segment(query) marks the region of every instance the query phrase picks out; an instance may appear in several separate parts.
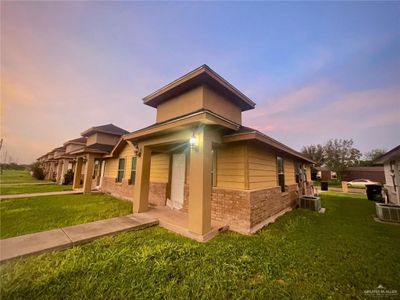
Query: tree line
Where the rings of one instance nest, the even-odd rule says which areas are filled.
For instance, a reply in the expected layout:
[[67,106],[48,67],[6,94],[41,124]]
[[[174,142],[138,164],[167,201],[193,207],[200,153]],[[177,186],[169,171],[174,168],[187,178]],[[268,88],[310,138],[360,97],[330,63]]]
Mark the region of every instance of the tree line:
[[373,161],[377,158],[385,153],[386,149],[374,149],[362,155],[361,151],[354,147],[352,139],[331,139],[324,144],[311,145],[303,147],[301,152],[314,161],[316,167],[325,166],[336,173],[339,179],[341,179],[345,170],[349,167],[356,166],[373,166]]

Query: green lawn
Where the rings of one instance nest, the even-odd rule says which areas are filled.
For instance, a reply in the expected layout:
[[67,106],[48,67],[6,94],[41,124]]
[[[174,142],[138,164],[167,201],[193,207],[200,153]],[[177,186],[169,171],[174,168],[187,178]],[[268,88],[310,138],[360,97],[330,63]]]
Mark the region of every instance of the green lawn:
[[38,179],[34,178],[30,175],[28,171],[24,170],[3,170],[3,174],[0,175],[0,184],[21,183],[34,183],[45,182],[47,181],[36,180]]
[[0,195],[22,194],[33,193],[54,192],[73,190],[71,185],[44,184],[37,185],[33,184],[26,184],[24,185],[0,185]]
[[82,299],[86,298],[127,299],[325,299],[366,298],[363,291],[375,289],[380,283],[388,289],[396,289],[400,294],[400,227],[373,222],[374,204],[360,195],[350,197],[331,193],[323,193],[323,206],[327,208],[326,215],[300,209],[287,214],[254,236],[244,236],[233,233],[223,233],[208,243],[202,244],[171,233],[158,227],[101,239],[88,244],[63,251],[18,260],[0,266],[2,299],[28,298],[41,299]]
[[[30,175],[28,171],[14,170],[3,170],[3,173],[0,177],[0,195],[22,194],[29,193],[54,192],[72,190],[72,186],[68,185],[69,186],[57,185],[50,181],[37,180]],[[39,183],[47,183],[45,184],[37,184]]]
[[[329,182],[328,180],[328,187],[334,187],[341,188],[342,186],[341,181],[334,180],[330,180]],[[319,187],[320,187],[320,185],[321,181],[313,181],[313,185]]]
[[99,220],[109,218],[130,214],[132,211],[132,203],[127,201],[122,201],[103,194],[91,194],[89,195],[71,195],[49,196],[43,196],[28,198],[4,200],[0,202],[1,227],[0,234],[0,239],[36,232]]

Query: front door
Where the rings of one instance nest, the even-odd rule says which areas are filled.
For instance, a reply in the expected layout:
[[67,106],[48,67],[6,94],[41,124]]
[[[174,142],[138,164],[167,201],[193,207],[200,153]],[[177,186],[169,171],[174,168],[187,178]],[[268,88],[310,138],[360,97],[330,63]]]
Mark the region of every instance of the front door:
[[167,205],[171,207],[171,208],[180,209],[183,207],[184,197],[185,172],[185,167],[186,159],[185,154],[173,154],[172,164],[171,193],[171,197],[170,201],[167,201]]

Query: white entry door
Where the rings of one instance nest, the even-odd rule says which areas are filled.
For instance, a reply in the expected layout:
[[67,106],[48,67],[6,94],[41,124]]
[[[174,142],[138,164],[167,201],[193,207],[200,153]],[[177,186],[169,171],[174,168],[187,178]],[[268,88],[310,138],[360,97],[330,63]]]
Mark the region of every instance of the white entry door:
[[185,171],[185,167],[186,159],[185,154],[173,154],[172,166],[171,191],[171,197],[170,201],[167,201],[167,205],[171,207],[171,208],[180,209],[183,207],[184,195]]

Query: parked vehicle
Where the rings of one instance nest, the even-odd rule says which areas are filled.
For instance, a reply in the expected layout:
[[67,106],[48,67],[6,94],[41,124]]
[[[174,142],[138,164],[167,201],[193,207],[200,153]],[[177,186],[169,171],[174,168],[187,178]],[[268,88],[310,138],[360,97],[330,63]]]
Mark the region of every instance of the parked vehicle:
[[351,181],[350,181],[347,183],[348,187],[365,188],[366,186],[367,185],[372,184],[376,185],[380,185],[380,183],[371,181],[368,179],[356,179]]

